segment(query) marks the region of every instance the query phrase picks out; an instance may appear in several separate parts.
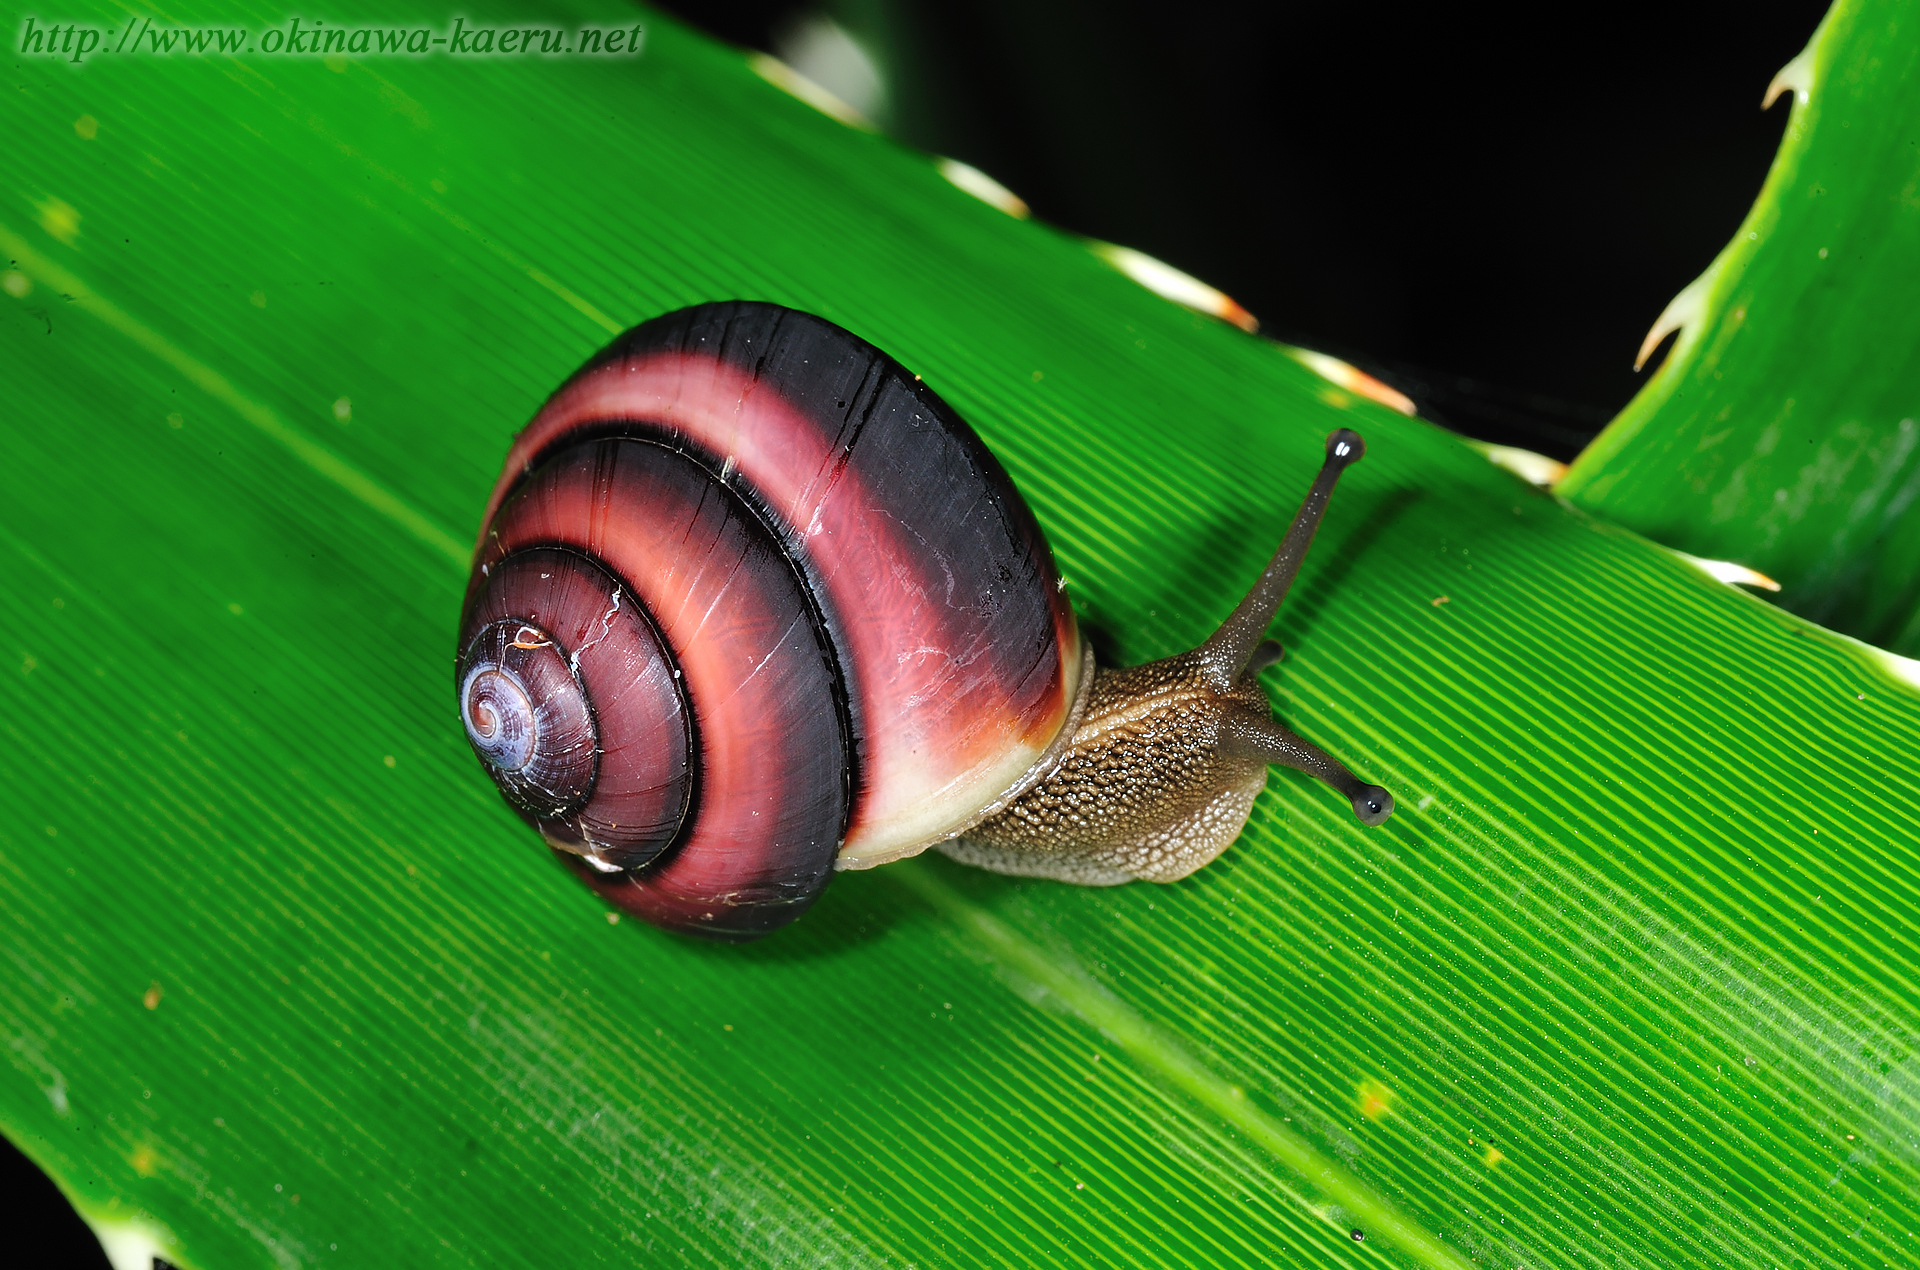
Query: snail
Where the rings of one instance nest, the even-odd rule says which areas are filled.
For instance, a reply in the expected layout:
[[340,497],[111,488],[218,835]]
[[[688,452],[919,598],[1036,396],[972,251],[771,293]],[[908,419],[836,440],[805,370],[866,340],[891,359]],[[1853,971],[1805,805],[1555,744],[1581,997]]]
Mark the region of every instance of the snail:
[[1188,654],[1126,669],[1095,668],[1037,522],[1004,470],[967,424],[924,384],[878,348],[818,317],[766,303],[725,301],[673,312],[626,331],[564,383],[516,438],[485,512],[461,619],[456,671],[461,717],[472,748],[508,803],[606,900],[659,926],[725,939],[754,939],[802,914],[838,869],[872,867],[932,848],[993,871],[1095,885],[1180,879],[1213,859],[1241,832],[1272,762],[1298,767],[1335,787],[1369,826],[1392,815],[1393,798],[1277,722],[1255,676],[1282,654],[1264,632],[1299,568],[1340,472],[1365,452],[1357,433],[1336,430],[1305,503],[1258,582],[1216,633]]

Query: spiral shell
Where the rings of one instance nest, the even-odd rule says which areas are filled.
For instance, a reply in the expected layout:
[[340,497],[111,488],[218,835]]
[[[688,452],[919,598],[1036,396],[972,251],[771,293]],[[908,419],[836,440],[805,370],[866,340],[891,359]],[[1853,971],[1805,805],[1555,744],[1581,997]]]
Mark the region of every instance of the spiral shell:
[[1090,671],[1042,534],[1004,471],[962,419],[892,358],[826,320],[767,304],[727,301],[672,313],[628,331],[569,379],[516,439],[487,510],[461,623],[457,679],[468,738],[504,796],[602,895],[657,924],[724,937],[754,937],[799,915],[838,868],[867,867],[913,854],[969,825],[1036,778],[1061,743]]

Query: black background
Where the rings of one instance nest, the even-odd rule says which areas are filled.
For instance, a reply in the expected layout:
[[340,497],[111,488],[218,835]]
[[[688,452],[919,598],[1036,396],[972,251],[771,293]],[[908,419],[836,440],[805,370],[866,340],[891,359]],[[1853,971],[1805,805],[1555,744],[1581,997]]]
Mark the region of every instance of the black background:
[[[940,4],[847,0],[831,13],[874,50],[892,79],[888,130],[908,143],[974,163],[1022,195],[1040,217],[1077,232],[1139,248],[1222,288],[1261,318],[1266,333],[1342,355],[1406,389],[1429,416],[1466,432],[1570,457],[1637,389],[1632,356],[1661,309],[1728,241],[1762,184],[1789,111],[1784,99],[1765,115],[1758,108],[1771,75],[1804,47],[1826,6],[1758,0],[1567,5],[1386,3],[1148,4],[1133,0],[957,0]],[[774,50],[804,7],[778,1],[668,0],[665,8],[727,40]]]
[[[1788,111],[1757,109],[1772,74],[1802,48],[1825,9],[1810,0],[1553,6],[1318,3],[1148,5],[1127,0],[963,0],[935,5],[853,0],[829,12],[872,47],[891,80],[887,128],[906,142],[968,161],[1001,179],[1055,225],[1145,250],[1228,291],[1262,319],[1266,333],[1342,355],[1408,390],[1429,417],[1476,435],[1569,458],[1634,392],[1633,352],[1660,310],[1727,242],[1763,182]],[[0,1141],[0,1227],[10,1265],[106,1268],[105,1257],[50,1183],[18,1153]],[[726,40],[772,50],[809,7],[769,0],[730,4],[675,0],[664,7]]]

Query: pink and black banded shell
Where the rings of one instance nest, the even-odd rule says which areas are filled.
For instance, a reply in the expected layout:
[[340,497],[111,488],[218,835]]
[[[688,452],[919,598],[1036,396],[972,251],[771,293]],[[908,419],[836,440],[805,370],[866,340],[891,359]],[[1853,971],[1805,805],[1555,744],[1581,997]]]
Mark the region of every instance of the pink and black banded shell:
[[469,740],[505,797],[605,898],[658,925],[726,938],[754,938],[800,915],[839,867],[868,867],[913,854],[974,821],[1030,776],[1063,734],[1085,672],[1077,629],[1038,526],[1002,468],[963,420],[886,353],[820,318],[765,303],[723,302],[670,313],[626,332],[569,379],[516,439],[487,510],[463,613],[457,677]]

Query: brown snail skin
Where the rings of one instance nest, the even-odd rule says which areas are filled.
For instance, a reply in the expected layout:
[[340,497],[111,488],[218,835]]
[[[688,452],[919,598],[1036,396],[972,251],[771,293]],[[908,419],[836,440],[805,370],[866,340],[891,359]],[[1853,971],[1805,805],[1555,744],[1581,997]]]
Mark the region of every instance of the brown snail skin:
[[1358,434],[1337,430],[1302,509],[1255,587],[1214,635],[1191,653],[1133,668],[1095,668],[1032,512],[973,431],[923,383],[880,350],[820,318],[770,304],[726,301],[667,314],[624,333],[565,383],[516,439],[486,512],[463,610],[455,676],[467,738],[502,794],[577,874],[610,902],[659,926],[724,939],[752,939],[798,917],[839,869],[872,867],[935,847],[958,860],[1001,872],[1099,885],[1182,878],[1216,857],[1241,831],[1271,762],[1297,767],[1333,785],[1368,825],[1392,815],[1392,797],[1278,723],[1255,676],[1281,655],[1264,633],[1300,566],[1340,472],[1365,452]]

